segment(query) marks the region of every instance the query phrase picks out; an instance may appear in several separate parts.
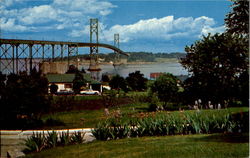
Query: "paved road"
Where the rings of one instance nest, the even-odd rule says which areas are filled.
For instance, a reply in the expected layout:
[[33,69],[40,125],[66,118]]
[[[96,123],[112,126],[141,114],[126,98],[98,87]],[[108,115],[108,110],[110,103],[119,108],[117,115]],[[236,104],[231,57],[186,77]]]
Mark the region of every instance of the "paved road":
[[[2,130],[0,131],[1,135],[1,150],[0,157],[3,158],[7,158],[7,152],[10,151],[14,151],[16,152],[21,151],[25,148],[24,141],[26,139],[32,135],[34,133],[42,133],[47,134],[48,132],[52,132],[52,130],[28,130],[24,131],[18,130]],[[92,136],[91,129],[68,129],[66,130],[55,130],[55,131],[60,133],[69,131],[69,133],[72,133],[80,131],[80,132],[85,133],[86,133],[84,137],[85,141],[86,142],[90,142],[96,139]]]

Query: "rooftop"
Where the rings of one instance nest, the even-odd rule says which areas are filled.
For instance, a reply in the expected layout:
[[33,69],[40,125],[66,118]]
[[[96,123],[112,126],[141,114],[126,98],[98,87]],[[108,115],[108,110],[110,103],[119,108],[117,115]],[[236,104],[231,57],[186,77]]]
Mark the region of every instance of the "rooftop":
[[[75,77],[75,74],[46,74],[47,80],[48,78],[49,83],[72,83]],[[91,78],[90,74],[82,73],[83,77],[88,83],[93,84],[100,84],[100,82],[92,79]]]

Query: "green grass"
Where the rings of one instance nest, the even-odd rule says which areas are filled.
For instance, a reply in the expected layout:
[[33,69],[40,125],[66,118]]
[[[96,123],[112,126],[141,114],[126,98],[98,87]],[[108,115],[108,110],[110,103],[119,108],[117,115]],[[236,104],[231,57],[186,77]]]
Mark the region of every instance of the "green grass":
[[[43,116],[42,120],[46,120],[46,119],[50,118],[54,119],[59,120],[65,123],[65,126],[60,126],[46,127],[43,128],[47,129],[58,129],[83,128],[92,128],[96,126],[98,122],[105,120],[106,120],[107,117],[104,114],[104,110],[102,109],[100,110],[86,110],[76,111],[62,112],[58,112],[56,113]],[[135,105],[131,105],[123,106],[121,107],[121,111],[123,114],[136,113],[141,112],[145,112],[147,109],[147,104],[143,104],[137,105],[139,104]],[[110,112],[113,112],[118,109],[116,108],[110,108]]]
[[79,145],[75,145],[62,147],[58,147],[53,149],[47,150],[37,153],[27,155],[28,158],[40,158],[44,157],[49,158],[57,158],[80,157],[97,158],[95,157],[110,158],[120,157],[124,158],[139,157],[145,158],[143,157],[153,158],[151,157],[162,158],[177,158],[181,157],[190,158],[196,157],[197,158],[203,157],[216,158],[224,158],[249,157],[249,138],[248,134],[241,135],[237,134],[232,135],[216,134],[210,135],[184,135],[157,137],[151,137],[133,138],[116,140],[108,141],[96,141],[92,143]]

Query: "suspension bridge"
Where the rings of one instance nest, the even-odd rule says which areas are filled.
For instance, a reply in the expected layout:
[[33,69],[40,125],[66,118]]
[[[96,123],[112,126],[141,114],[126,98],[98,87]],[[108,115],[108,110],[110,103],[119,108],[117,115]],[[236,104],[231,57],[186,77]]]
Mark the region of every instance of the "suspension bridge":
[[68,67],[70,63],[70,57],[79,55],[79,48],[84,47],[90,47],[90,62],[88,70],[91,74],[91,78],[97,79],[100,71],[101,71],[98,60],[98,48],[100,47],[110,49],[114,51],[115,53],[127,56],[129,56],[119,48],[119,35],[115,34],[114,37],[114,46],[109,44],[99,43],[98,36],[98,19],[90,19],[90,43],[78,42],[52,41],[34,40],[10,39],[0,39],[0,71],[5,74],[14,73],[18,73],[22,71],[30,72],[34,68],[39,69],[40,64],[46,61],[51,61],[51,62],[63,60],[67,57],[68,63]]

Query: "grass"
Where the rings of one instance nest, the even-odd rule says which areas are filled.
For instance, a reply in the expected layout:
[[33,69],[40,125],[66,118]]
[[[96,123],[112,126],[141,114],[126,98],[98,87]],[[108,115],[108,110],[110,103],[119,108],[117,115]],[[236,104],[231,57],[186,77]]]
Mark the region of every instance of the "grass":
[[43,151],[39,153],[34,153],[26,156],[29,158],[40,158],[44,157],[49,158],[54,158],[58,157],[62,158],[73,157],[86,157],[90,158],[101,157],[105,158],[116,157],[128,158],[133,157],[146,157],[150,158],[154,157],[161,158],[177,158],[181,157],[190,158],[197,157],[222,158],[249,157],[249,138],[248,134],[236,134],[232,135],[218,134],[206,135],[184,135],[157,137],[152,137],[132,138],[116,140],[108,141],[96,141],[92,143],[79,145],[75,145],[62,147],[57,147],[53,149]]
[[[104,114],[104,110],[102,109],[100,110],[88,110],[74,111],[64,112],[60,112],[54,113],[52,116],[51,114],[43,116],[43,120],[50,118],[57,120],[59,120],[65,123],[65,124],[66,125],[62,126],[44,127],[44,129],[60,129],[65,128],[63,129],[78,128],[92,128],[96,126],[98,122],[105,120],[106,118]],[[126,114],[131,113],[145,112],[147,107],[147,104],[139,104],[135,105],[131,105],[123,106],[121,108],[122,113]],[[111,113],[117,109],[117,108],[112,107],[114,108],[110,108],[110,111]]]

